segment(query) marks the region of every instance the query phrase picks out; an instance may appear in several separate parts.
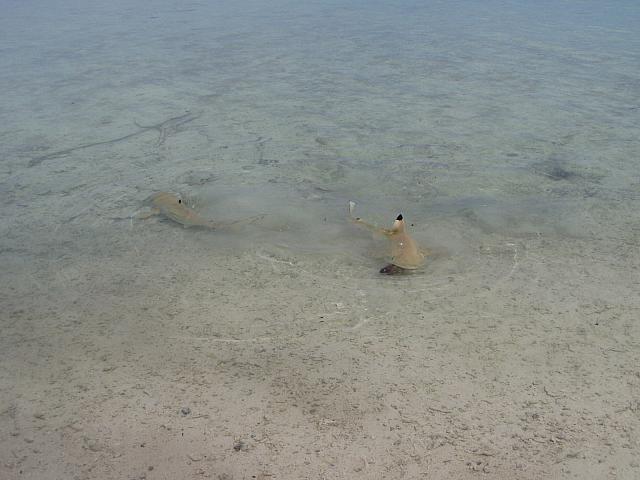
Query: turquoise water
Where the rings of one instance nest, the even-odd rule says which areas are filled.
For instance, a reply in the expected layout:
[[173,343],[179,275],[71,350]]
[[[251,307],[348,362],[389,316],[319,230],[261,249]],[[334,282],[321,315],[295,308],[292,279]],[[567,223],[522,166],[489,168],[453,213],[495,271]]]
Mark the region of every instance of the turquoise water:
[[[474,208],[484,202],[515,209],[519,218],[536,214],[555,229],[566,223],[597,222],[601,219],[585,218],[584,202],[637,200],[638,39],[638,11],[632,3],[551,3],[533,8],[517,2],[447,2],[428,4],[338,3],[297,6],[286,2],[226,4],[152,2],[143,8],[130,5],[60,4],[57,8],[7,2],[3,25],[3,140],[5,186],[19,183],[19,168],[35,160],[39,168],[28,173],[40,178],[73,159],[74,176],[119,178],[110,197],[137,198],[129,190],[178,188],[179,174],[194,169],[213,171],[227,183],[262,183],[276,180],[291,185],[309,184],[374,204],[387,216],[409,208],[426,219],[464,204]],[[162,134],[158,129],[117,141],[140,130],[134,124],[155,125],[189,111],[197,118]],[[113,157],[126,156],[121,167]]]
[[[78,410],[106,402],[126,419],[138,418],[134,407],[111,399],[122,385],[141,385],[158,410],[178,411],[185,388],[193,398],[212,388],[229,406],[251,389],[253,411],[274,419],[270,432],[282,444],[336,455],[331,468],[312,455],[305,461],[269,453],[272,474],[290,470],[292,478],[379,478],[416,478],[424,471],[451,477],[469,473],[465,452],[487,445],[516,456],[496,453],[490,471],[507,478],[607,477],[633,478],[640,473],[631,453],[638,445],[637,380],[640,246],[640,7],[634,2],[410,1],[254,2],[23,2],[0,0],[0,214],[0,300],[2,304],[2,403],[4,427],[0,453],[8,476],[22,468],[36,479],[42,470],[19,436],[34,440],[59,475],[82,472],[91,479],[132,473],[103,452],[119,451],[115,438],[133,442],[136,436],[123,430],[107,435]],[[413,275],[385,278],[376,272],[386,263],[387,245],[347,221],[348,201],[357,201],[358,214],[384,227],[403,212],[417,240],[435,254]],[[239,229],[214,233],[183,229],[159,218],[142,219],[146,198],[155,191],[179,192],[207,217],[228,220],[266,213],[263,220]],[[445,438],[439,464],[428,468],[380,434],[359,442],[379,459],[359,467],[363,453],[350,451],[358,432],[374,435],[393,402],[407,403],[420,427],[404,433],[423,454],[436,448],[433,438]],[[208,425],[223,442],[207,447],[220,453],[207,472],[249,476],[259,470],[255,459],[239,461],[223,445],[250,431],[246,412],[218,406],[218,415],[232,420]],[[548,433],[567,419],[575,427],[555,444],[545,437],[538,453],[516,428]],[[82,437],[104,446],[98,474],[87,473],[82,465]],[[530,402],[549,401],[540,384],[565,396],[539,408],[540,422],[517,420]],[[46,443],[32,414],[45,410],[56,441]],[[359,393],[334,396],[325,383],[336,376]],[[255,367],[255,378],[224,367],[240,358]],[[430,424],[429,401],[437,401],[449,420]],[[212,376],[203,385],[179,375],[181,370]],[[603,433],[581,418],[606,419],[611,430]],[[64,426],[75,421],[85,430],[74,437]],[[104,406],[96,418],[107,423],[113,412]],[[390,382],[408,388],[400,401]],[[176,472],[156,458],[156,472]],[[358,414],[344,411],[349,401],[358,406]],[[122,452],[130,466],[139,458]],[[381,348],[362,347],[373,338]],[[314,391],[324,396],[305,403]]]

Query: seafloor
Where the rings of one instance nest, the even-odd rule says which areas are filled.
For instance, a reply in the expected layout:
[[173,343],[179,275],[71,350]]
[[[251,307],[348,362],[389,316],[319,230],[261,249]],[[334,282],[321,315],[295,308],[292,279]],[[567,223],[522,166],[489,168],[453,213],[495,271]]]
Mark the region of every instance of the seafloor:
[[[635,2],[415,2],[208,2],[23,2],[0,0],[0,372],[0,479],[452,479],[640,479],[640,109],[640,9]],[[409,275],[381,276],[387,245],[346,220],[348,200],[357,201],[358,214],[385,227],[402,212],[419,243],[433,251],[425,266]],[[161,218],[144,218],[145,200],[156,190],[179,193],[204,216],[225,222],[264,213],[262,221],[218,231],[186,229]]]

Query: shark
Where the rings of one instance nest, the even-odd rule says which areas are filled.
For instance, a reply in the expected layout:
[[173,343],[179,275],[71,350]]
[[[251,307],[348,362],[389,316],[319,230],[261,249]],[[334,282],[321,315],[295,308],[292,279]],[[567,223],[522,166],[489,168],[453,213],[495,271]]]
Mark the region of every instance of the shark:
[[390,245],[390,253],[389,257],[390,263],[381,269],[380,273],[391,275],[405,272],[407,270],[416,270],[424,264],[426,256],[426,251],[420,248],[418,244],[410,234],[407,228],[406,222],[402,214],[398,215],[390,228],[382,228],[367,222],[353,215],[356,203],[350,200],[349,205],[349,215],[351,220],[355,223],[366,228],[374,233],[382,235],[388,238]]
[[240,224],[252,223],[264,217],[266,215],[259,215],[234,221],[226,222],[213,221],[202,216],[193,208],[186,203],[180,195],[168,192],[157,192],[148,197],[147,201],[151,208],[150,212],[136,216],[142,219],[157,215],[161,216],[187,228],[202,228],[212,230],[216,230]]

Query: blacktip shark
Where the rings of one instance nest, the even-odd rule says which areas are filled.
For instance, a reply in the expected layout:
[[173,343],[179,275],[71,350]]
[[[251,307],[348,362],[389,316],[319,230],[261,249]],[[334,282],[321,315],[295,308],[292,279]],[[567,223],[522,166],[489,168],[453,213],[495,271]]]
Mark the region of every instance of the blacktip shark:
[[185,228],[195,227],[215,230],[243,223],[252,223],[264,217],[266,215],[259,215],[235,221],[227,222],[218,222],[207,219],[198,214],[196,210],[185,203],[181,196],[167,192],[158,192],[151,195],[147,200],[151,208],[150,212],[137,216],[137,218],[148,218],[155,215],[159,215],[181,225]]
[[354,223],[361,225],[375,233],[383,235],[389,239],[391,248],[390,257],[390,263],[381,269],[380,273],[392,275],[402,273],[406,270],[413,270],[417,269],[424,264],[425,258],[425,252],[421,250],[417,243],[407,230],[406,223],[402,214],[397,216],[391,228],[387,229],[378,227],[363,220],[359,217],[354,217],[355,202],[349,201],[349,213],[350,217]]

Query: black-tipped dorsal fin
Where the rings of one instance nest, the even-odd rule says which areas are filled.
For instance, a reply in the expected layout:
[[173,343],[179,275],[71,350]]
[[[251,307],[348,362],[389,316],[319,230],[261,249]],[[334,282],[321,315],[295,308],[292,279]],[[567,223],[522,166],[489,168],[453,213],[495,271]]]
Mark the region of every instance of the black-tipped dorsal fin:
[[396,219],[396,220],[401,221],[403,220],[403,215],[401,214],[399,214]]

